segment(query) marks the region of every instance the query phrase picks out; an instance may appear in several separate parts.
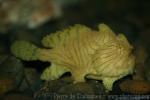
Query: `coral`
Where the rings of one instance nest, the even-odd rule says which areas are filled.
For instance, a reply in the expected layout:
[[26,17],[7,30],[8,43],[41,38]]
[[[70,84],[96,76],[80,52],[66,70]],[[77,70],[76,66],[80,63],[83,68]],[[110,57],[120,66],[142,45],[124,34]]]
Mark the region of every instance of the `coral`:
[[[136,58],[135,62],[136,60],[135,64],[136,62],[135,73],[133,76],[133,79],[136,80],[145,80],[145,76],[147,71],[146,67],[146,63],[148,56],[148,54],[146,48],[145,49],[144,44],[139,42],[136,47],[136,49],[134,53],[135,53]],[[148,76],[149,78],[149,75]]]
[[128,74],[132,74],[134,67],[135,59],[132,53],[133,48],[129,43],[126,38],[123,34],[116,35],[108,26],[104,24],[100,24],[98,27],[98,31],[94,30],[91,29],[83,25],[76,25],[67,29],[53,33],[44,37],[42,41],[42,44],[49,49],[41,48],[40,48],[26,41],[17,41],[12,44],[11,49],[12,52],[15,56],[20,58],[24,60],[38,60],[51,62],[51,66],[46,69],[41,76],[42,79],[47,80],[53,80],[58,78],[63,74],[66,72],[71,72],[72,78],[74,79],[74,83],[79,82],[83,82],[85,81],[85,77],[100,80],[102,80],[104,85],[107,90],[111,90],[112,88],[113,83],[117,80]]
[[60,7],[59,2],[57,2],[54,0],[21,0],[0,0],[0,20],[2,28],[0,26],[0,31],[2,30],[7,31],[8,28],[13,28],[14,26],[15,25],[20,26],[24,25],[22,26],[33,29],[38,27],[42,25],[48,21],[52,19],[55,19],[61,16],[62,14],[61,5]]
[[15,87],[14,81],[13,78],[12,78],[5,76],[1,76],[0,79],[0,96],[2,96],[9,91],[13,90]]
[[125,81],[120,84],[120,88],[122,91],[134,94],[144,94],[150,92],[150,83],[146,81],[142,80],[127,80]]

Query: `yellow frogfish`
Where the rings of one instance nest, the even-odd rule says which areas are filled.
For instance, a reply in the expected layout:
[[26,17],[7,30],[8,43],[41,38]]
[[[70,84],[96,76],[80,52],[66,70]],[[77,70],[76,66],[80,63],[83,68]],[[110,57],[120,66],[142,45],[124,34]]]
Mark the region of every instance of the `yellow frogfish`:
[[93,30],[86,26],[77,24],[77,25],[68,28],[61,31],[57,31],[56,33],[50,33],[52,34],[46,36],[42,39],[42,43],[45,48],[40,48],[31,43],[30,43],[26,41],[17,41],[12,44],[11,49],[12,52],[15,56],[20,58],[24,60],[38,60],[51,62],[51,65],[45,69],[41,76],[41,79],[46,80],[53,80],[57,79],[67,72],[70,72],[72,77],[74,81],[74,83],[79,82],[84,82],[86,77],[87,78],[99,80],[103,80],[102,81],[105,87],[108,91],[112,89],[113,83],[117,80],[129,74],[132,74],[134,70],[135,58],[133,54],[132,53],[133,48],[132,46],[128,41],[126,37],[122,34],[120,34],[116,35],[107,25],[103,24],[98,25],[98,30]]

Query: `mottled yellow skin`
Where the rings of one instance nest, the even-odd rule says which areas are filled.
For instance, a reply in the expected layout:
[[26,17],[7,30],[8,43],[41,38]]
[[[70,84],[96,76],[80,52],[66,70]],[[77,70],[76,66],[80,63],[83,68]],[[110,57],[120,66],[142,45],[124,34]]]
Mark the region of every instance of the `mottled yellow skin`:
[[[71,72],[74,83],[78,82],[82,82],[85,81],[85,77],[100,80],[102,80],[104,85],[107,90],[111,90],[114,82],[119,79],[128,74],[130,74],[133,72],[134,66],[135,61],[132,52],[133,47],[130,45],[126,38],[123,34],[116,35],[108,26],[104,24],[99,24],[97,32],[96,30],[92,30],[89,28],[83,25],[76,25],[65,30],[54,33],[51,34],[43,38],[42,42],[45,47],[49,48],[51,49],[47,49],[39,48],[35,50],[34,49],[35,48],[32,44],[33,50],[29,50],[30,51],[35,51],[32,57],[28,56],[23,57],[18,55],[14,52],[14,54],[23,59],[24,58],[34,58],[44,61],[48,61],[52,63],[51,66],[46,69],[41,76],[42,79],[47,80],[53,80],[58,78],[63,74],[66,72]],[[16,48],[17,46],[12,46],[12,48],[15,48],[14,50],[12,49],[12,51],[17,51]],[[27,42],[25,47],[29,47]],[[17,43],[15,44],[20,45],[22,44]],[[19,50],[20,53],[22,51],[20,50]],[[22,46],[18,47],[21,48]]]

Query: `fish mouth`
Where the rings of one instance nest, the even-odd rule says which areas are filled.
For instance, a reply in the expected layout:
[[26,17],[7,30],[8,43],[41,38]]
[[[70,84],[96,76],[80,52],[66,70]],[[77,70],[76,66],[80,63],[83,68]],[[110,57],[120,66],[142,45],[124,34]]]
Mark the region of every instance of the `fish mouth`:
[[132,47],[129,51],[129,55],[128,56],[130,57],[134,55],[135,53],[135,51]]

